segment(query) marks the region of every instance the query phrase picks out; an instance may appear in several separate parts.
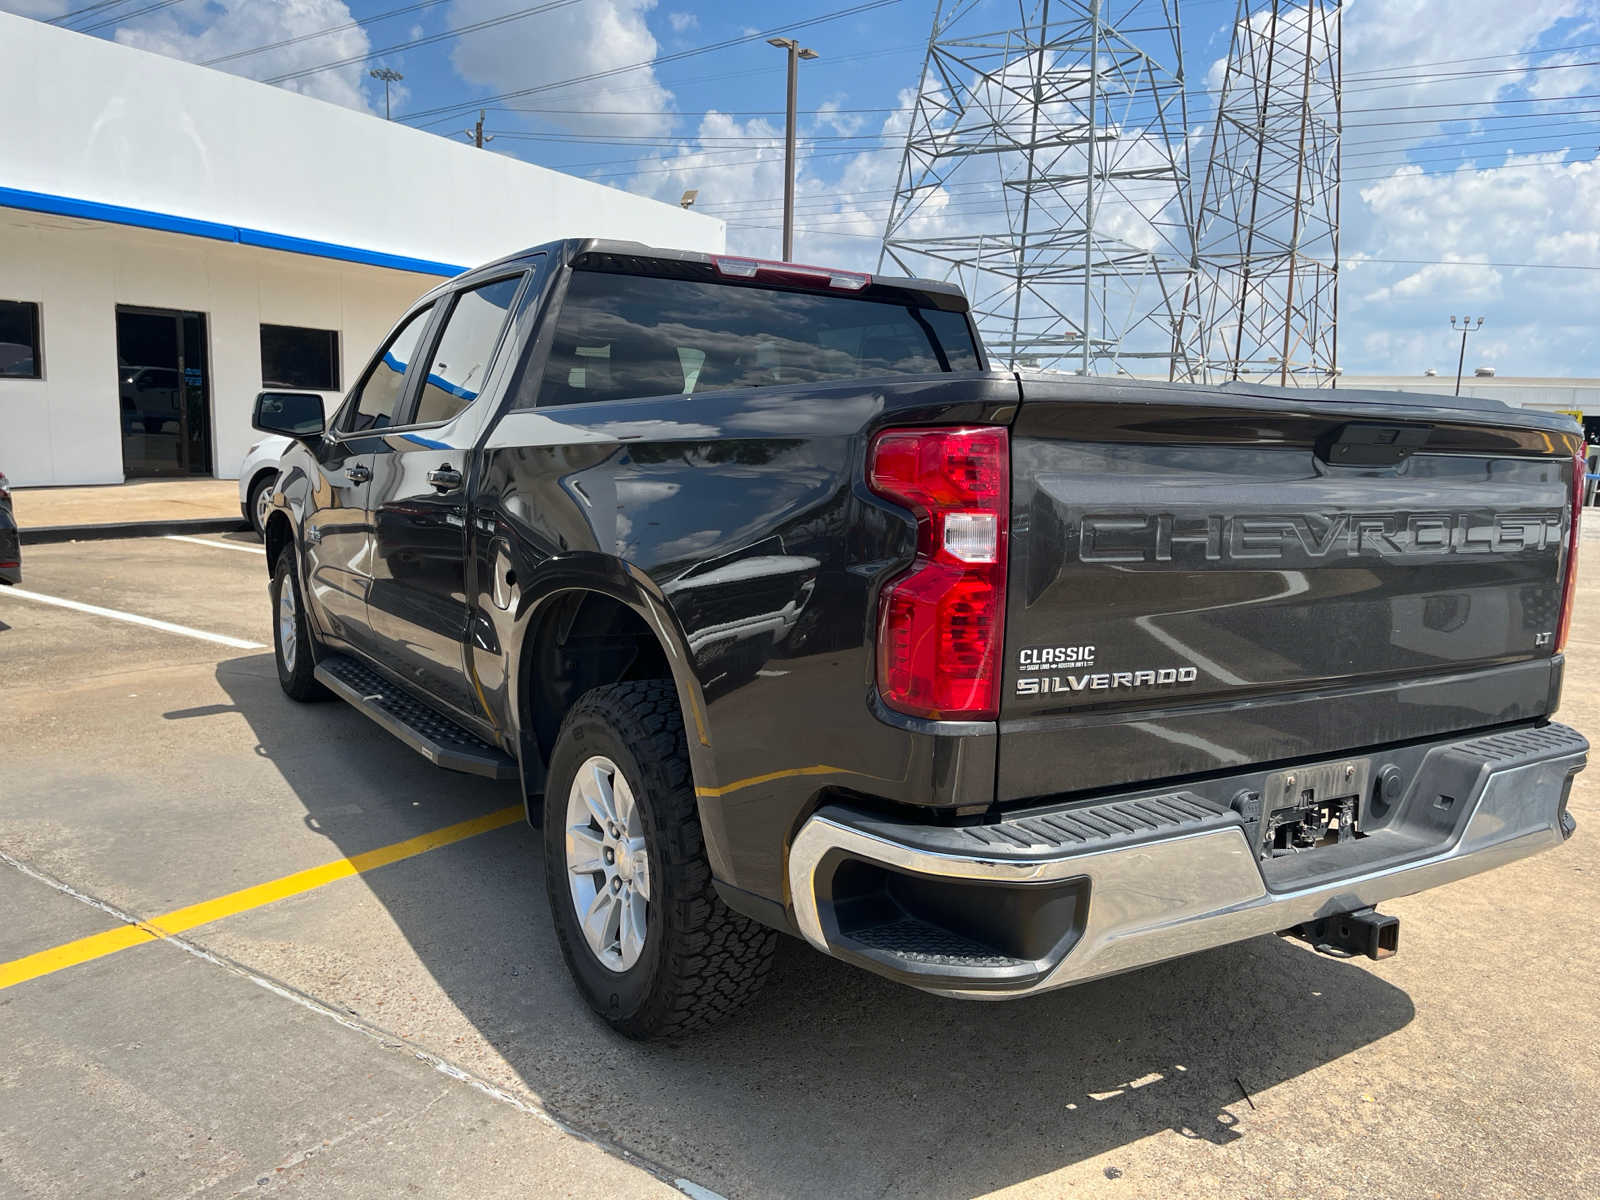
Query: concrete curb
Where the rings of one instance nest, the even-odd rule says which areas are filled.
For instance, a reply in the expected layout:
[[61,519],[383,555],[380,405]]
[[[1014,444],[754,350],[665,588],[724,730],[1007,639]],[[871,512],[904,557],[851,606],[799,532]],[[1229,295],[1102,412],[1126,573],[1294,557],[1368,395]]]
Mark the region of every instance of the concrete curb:
[[19,535],[23,546],[93,540],[164,536],[172,534],[212,533],[242,531],[250,527],[241,516],[216,518],[186,518],[166,520],[71,526],[47,526],[22,528]]

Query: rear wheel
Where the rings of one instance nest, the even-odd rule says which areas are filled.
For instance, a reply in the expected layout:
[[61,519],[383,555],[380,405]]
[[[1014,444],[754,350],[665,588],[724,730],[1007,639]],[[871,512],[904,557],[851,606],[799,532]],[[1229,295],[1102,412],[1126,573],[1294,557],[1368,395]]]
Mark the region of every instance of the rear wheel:
[[273,614],[274,650],[280,684],[287,695],[298,701],[310,701],[328,698],[331,694],[315,678],[311,639],[302,601],[293,543],[283,547],[275,564],[270,587]]
[[776,942],[776,932],[728,909],[714,890],[702,839],[677,694],[670,680],[611,684],[585,693],[562,724],[547,777],[544,830],[547,888],[558,938],[569,969],[589,1005],[619,1032],[634,1038],[669,1038],[709,1027],[737,1010],[754,994],[767,974]]

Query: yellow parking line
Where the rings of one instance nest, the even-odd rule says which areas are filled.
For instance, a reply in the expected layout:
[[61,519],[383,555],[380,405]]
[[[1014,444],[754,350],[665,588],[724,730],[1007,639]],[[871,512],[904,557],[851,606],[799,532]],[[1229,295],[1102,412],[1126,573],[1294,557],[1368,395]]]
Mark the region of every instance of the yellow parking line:
[[318,888],[337,880],[352,877],[522,820],[525,808],[515,805],[383,847],[341,859],[179,909],[153,919],[98,933],[0,965],[0,990],[158,938],[173,936],[196,927]]

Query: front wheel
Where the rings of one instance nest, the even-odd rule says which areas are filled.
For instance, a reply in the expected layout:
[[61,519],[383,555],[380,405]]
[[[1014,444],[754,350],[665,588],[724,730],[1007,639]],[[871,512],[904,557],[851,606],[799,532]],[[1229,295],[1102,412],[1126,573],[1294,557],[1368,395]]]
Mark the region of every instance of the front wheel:
[[277,476],[268,474],[253,484],[249,493],[248,506],[254,531],[264,542],[266,520],[271,510],[272,498]]
[[293,699],[304,702],[328,698],[331,694],[314,678],[315,665],[295,560],[294,547],[292,543],[282,549],[274,566],[270,589],[273,612],[274,650],[279,680],[284,692]]
[[729,909],[715,892],[704,848],[677,695],[671,681],[653,680],[608,685],[587,691],[564,720],[550,761],[543,824],[547,888],[560,946],[572,976],[592,1009],[625,1036],[643,1039],[670,1038],[708,1027],[735,1012],[754,994],[766,976],[776,944],[776,932]]

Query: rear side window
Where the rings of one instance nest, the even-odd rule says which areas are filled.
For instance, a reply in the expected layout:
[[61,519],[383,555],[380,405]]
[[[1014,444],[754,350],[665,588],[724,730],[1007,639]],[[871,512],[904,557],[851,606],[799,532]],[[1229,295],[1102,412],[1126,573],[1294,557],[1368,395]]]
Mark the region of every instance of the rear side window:
[[416,352],[418,342],[427,326],[432,304],[415,312],[392,336],[381,357],[356,390],[345,427],[348,433],[386,427],[393,424],[396,409],[404,391],[405,374]]
[[447,422],[471,404],[481,392],[491,359],[523,277],[519,275],[487,283],[461,293],[455,302],[436,347],[421,392],[415,424]]
[[787,384],[838,381],[874,375],[926,374],[978,368],[978,358],[965,314],[822,292],[791,292],[702,281],[579,271],[572,275],[538,401],[541,406]]

